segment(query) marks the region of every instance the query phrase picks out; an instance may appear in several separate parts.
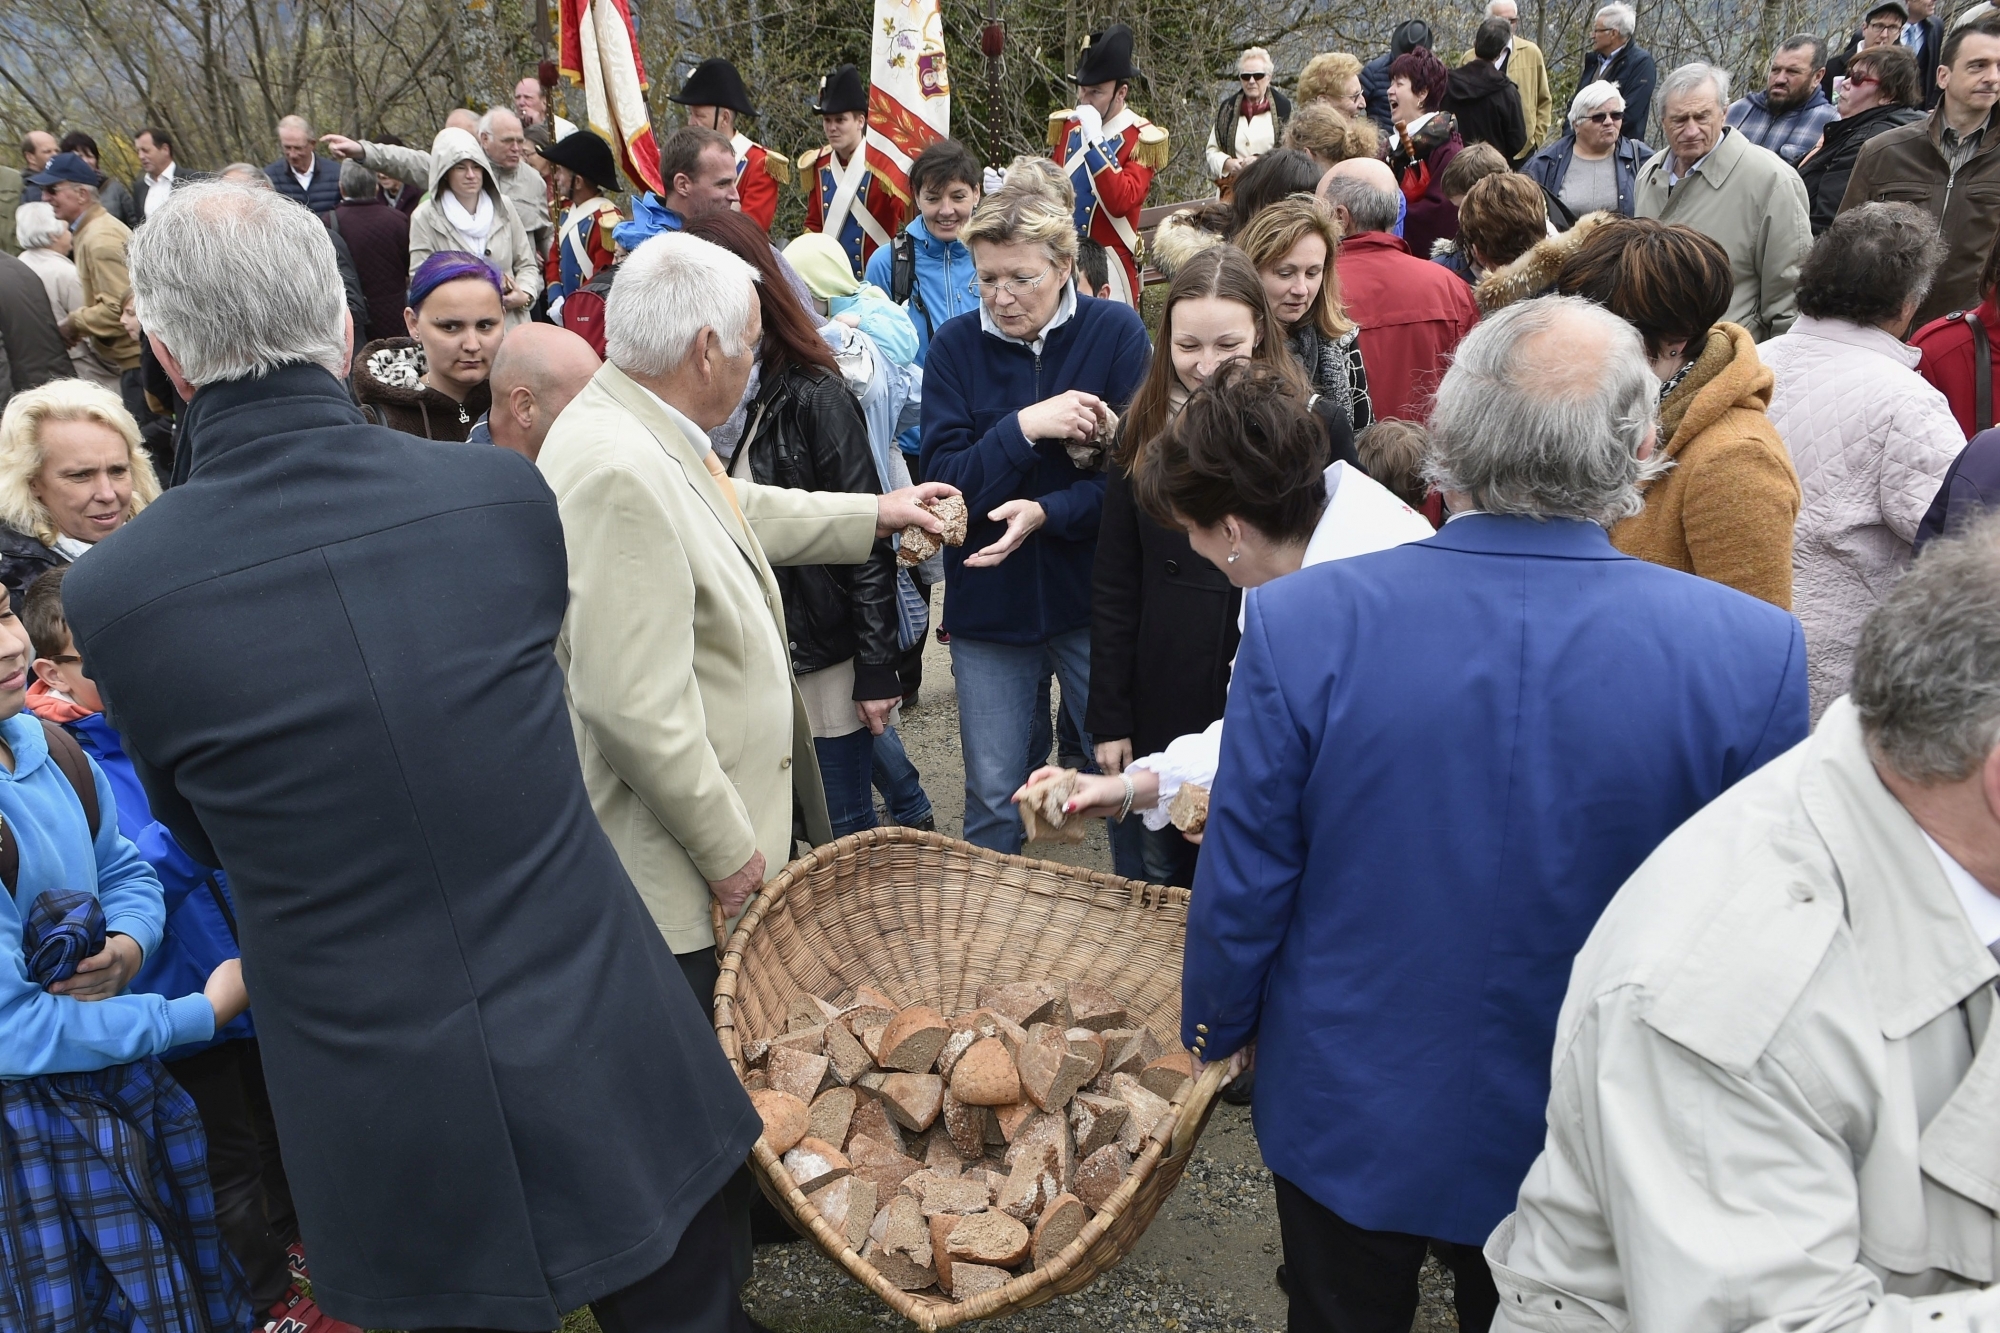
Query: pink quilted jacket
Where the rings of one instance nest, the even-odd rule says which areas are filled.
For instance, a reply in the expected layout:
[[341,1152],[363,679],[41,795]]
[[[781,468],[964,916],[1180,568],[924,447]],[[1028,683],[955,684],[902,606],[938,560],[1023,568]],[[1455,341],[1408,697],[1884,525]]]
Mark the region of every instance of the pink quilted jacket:
[[1864,619],[1909,564],[1916,529],[1965,439],[1941,393],[1914,372],[1920,353],[1879,328],[1801,315],[1786,334],[1760,345],[1759,354],[1777,376],[1768,416],[1791,452],[1804,497],[1795,528],[1793,607],[1805,630],[1811,713],[1815,723],[1828,704],[1849,690],[1852,658]]

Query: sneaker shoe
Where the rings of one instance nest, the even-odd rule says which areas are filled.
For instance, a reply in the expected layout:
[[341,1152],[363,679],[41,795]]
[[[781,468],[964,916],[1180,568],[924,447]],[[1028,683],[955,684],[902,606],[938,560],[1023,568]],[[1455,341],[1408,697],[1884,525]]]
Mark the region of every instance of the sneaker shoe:
[[288,1267],[295,1276],[310,1281],[310,1276],[303,1249],[302,1241],[295,1241],[286,1250]]
[[271,1316],[263,1326],[263,1333],[363,1333],[355,1326],[336,1319],[319,1309],[311,1297],[302,1291],[294,1291],[293,1295],[271,1311]]

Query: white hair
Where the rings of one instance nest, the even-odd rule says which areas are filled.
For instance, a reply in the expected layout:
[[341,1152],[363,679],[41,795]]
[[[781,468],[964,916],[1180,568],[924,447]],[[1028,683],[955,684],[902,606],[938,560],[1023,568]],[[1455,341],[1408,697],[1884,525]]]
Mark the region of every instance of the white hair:
[[1556,296],[1516,303],[1482,320],[1460,344],[1438,390],[1430,420],[1431,446],[1425,474],[1440,490],[1464,492],[1483,512],[1588,519],[1608,526],[1643,509],[1640,485],[1659,470],[1638,458],[1654,419],[1658,388],[1638,332],[1627,322],[1583,298]]
[[1634,32],[1636,21],[1636,12],[1630,4],[1614,3],[1601,8],[1595,13],[1594,20],[1599,21],[1619,32],[1624,37],[1629,39]]
[[1253,60],[1262,60],[1267,73],[1275,70],[1275,64],[1268,50],[1260,46],[1254,46],[1244,50],[1239,57],[1237,65],[1239,73],[1243,72],[1244,66]]
[[645,241],[619,264],[617,280],[606,303],[606,359],[626,373],[643,378],[658,378],[682,364],[705,328],[718,334],[724,356],[742,355],[757,301],[755,268],[731,252],[708,241],[679,232],[667,232]]
[[308,362],[344,378],[348,370],[345,296],[328,230],[311,211],[269,189],[216,180],[177,188],[129,242],[129,262],[139,318],[171,351],[194,386],[257,377],[285,366]]
[[1488,0],[1483,15],[1488,18],[1497,17],[1496,10],[1498,4],[1503,3],[1514,4],[1518,15],[1519,6],[1516,0]]
[[67,228],[54,214],[52,206],[43,200],[20,205],[16,210],[15,229],[17,244],[24,250],[46,248]]
[[501,114],[519,121],[518,115],[510,108],[497,106],[488,110],[479,117],[477,124],[477,135],[482,139],[492,137],[494,117]]
[[1619,111],[1626,109],[1622,92],[1616,83],[1599,79],[1581,88],[1574,97],[1567,113],[1567,123],[1573,128],[1589,116],[1616,103]]
[[1690,94],[1708,85],[1712,85],[1717,104],[1725,109],[1729,104],[1729,75],[1724,69],[1702,62],[1692,62],[1675,68],[1660,82],[1659,95],[1660,105],[1664,107],[1670,98]]
[[313,126],[304,117],[296,114],[291,114],[283,117],[276,123],[276,131],[281,134],[287,128],[303,131],[309,139],[314,138]]

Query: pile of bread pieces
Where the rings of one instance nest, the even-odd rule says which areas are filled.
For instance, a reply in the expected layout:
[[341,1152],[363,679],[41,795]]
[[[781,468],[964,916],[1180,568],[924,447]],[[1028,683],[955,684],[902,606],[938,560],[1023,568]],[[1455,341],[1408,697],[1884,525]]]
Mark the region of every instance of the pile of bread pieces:
[[972,1011],[949,1017],[926,1005],[901,1006],[866,984],[838,1005],[807,995],[793,1001],[784,1035],[746,1045],[747,1084],[764,1124],[764,1139],[793,1181],[849,1247],[899,1289],[970,1300],[1054,1259],[1124,1184],[1136,1159],[1194,1072],[1186,1050],[1168,1051],[1108,990],[1087,983],[1057,979],[980,986]]
[[924,503],[941,524],[941,532],[933,534],[913,523],[902,530],[898,551],[899,563],[906,568],[914,566],[933,556],[944,546],[961,547],[966,540],[968,513],[964,499],[960,496],[950,496]]
[[[1064,806],[1075,794],[1079,774],[1077,770],[1061,769],[1024,787],[1018,806],[1027,841],[1082,842],[1086,833],[1086,820],[1065,810]],[[1209,791],[1201,784],[1185,783],[1180,786],[1169,806],[1169,822],[1183,833],[1197,835],[1204,831],[1208,814]]]

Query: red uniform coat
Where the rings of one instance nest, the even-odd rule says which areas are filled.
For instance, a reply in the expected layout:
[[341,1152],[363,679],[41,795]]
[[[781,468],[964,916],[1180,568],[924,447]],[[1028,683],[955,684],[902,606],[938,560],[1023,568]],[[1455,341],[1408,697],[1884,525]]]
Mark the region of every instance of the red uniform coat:
[[[881,242],[868,234],[855,215],[864,208],[879,223],[883,234],[892,239],[908,220],[907,205],[870,169],[860,188],[842,234],[835,238],[846,252],[856,278],[864,276],[866,262]],[[807,190],[807,231],[824,231],[825,214],[837,189],[831,167],[834,150],[825,145],[800,157],[801,179]]]
[[[1167,162],[1168,133],[1126,108],[1108,121],[1098,142],[1083,144],[1081,124],[1067,111],[1054,113],[1050,121],[1061,126],[1054,136],[1055,160],[1069,175],[1077,194],[1075,221],[1079,234],[1104,245],[1121,270],[1110,274],[1115,296],[1136,307],[1140,291],[1140,215],[1156,170]],[[1115,152],[1105,151],[1115,141]]]
[[1433,394],[1458,343],[1480,318],[1469,286],[1443,265],[1411,256],[1403,241],[1385,232],[1366,232],[1344,238],[1336,255],[1336,270],[1347,315],[1360,327],[1359,342],[1376,419],[1397,418],[1421,423],[1427,419]]
[[737,133],[732,140],[737,166],[737,181],[741,211],[768,232],[773,224],[779,201],[779,186],[790,179],[790,163],[785,158],[772,156],[767,148]]
[[[1923,326],[1908,340],[1922,355],[1916,371],[1945,395],[1953,414],[1969,439],[1976,432],[1975,411],[1976,395],[1974,338],[1965,318],[1942,317]],[[1996,412],[2000,412],[2000,298],[1990,294],[1975,311],[1988,334],[1989,362],[1994,368],[1993,378]]]

